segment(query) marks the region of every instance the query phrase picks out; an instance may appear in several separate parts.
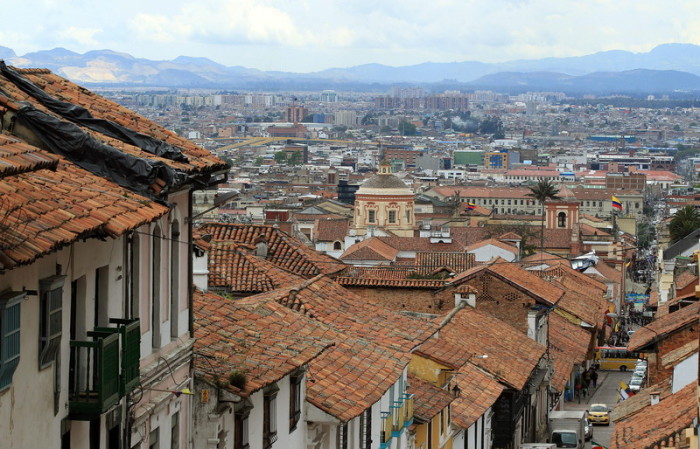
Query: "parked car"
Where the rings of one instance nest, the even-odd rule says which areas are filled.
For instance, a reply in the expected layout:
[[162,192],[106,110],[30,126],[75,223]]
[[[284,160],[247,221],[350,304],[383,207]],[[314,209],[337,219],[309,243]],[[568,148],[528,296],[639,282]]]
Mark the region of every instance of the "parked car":
[[637,377],[633,377],[630,381],[628,386],[630,390],[634,392],[638,392],[642,387],[644,380],[643,378]]
[[587,416],[588,420],[591,424],[599,424],[610,425],[610,415],[611,409],[605,404],[592,404],[590,408],[587,412]]
[[584,430],[584,436],[586,441],[588,441],[592,439],[593,435],[593,427],[587,417],[586,417],[585,421]]

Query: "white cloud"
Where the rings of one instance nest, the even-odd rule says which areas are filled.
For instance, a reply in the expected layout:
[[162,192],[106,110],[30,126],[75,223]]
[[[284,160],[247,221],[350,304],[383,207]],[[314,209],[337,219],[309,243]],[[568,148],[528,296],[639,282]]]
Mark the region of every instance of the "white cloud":
[[477,60],[491,62],[517,59],[581,55],[612,49],[647,51],[659,44],[669,42],[700,43],[700,10],[696,0],[588,0],[432,0],[197,0],[124,0],[108,3],[83,0],[25,0],[4,5],[0,44],[12,48],[19,53],[62,46],[81,51],[97,48],[108,48],[154,59],[167,59],[183,54],[208,57],[219,62],[266,69],[281,68],[304,71],[374,62],[392,65],[406,65],[429,61],[454,61]]
[[94,47],[98,45],[98,41],[95,39],[95,35],[102,31],[97,28],[83,28],[71,26],[67,28],[59,30],[57,34],[61,39],[69,41],[74,41],[82,46]]

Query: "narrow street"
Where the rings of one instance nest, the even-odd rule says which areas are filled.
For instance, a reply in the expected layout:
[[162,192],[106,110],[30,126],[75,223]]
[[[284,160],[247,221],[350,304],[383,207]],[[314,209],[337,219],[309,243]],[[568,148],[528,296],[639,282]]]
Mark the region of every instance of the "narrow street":
[[[564,410],[587,410],[591,404],[602,403],[613,409],[618,400],[618,391],[620,381],[628,381],[630,377],[630,372],[608,371],[599,371],[599,383],[596,389],[587,397],[582,399],[580,405],[577,401],[565,402]],[[605,447],[609,447],[611,437],[615,424],[611,422],[610,426],[594,426],[592,440]],[[591,448],[591,441],[586,443],[585,448]]]

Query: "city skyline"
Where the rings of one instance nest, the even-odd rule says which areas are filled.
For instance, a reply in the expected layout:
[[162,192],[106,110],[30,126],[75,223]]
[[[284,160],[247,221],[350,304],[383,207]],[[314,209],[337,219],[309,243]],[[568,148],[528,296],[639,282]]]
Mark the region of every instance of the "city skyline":
[[[18,55],[60,47],[81,53],[92,50],[108,49],[128,53],[137,58],[168,60],[182,55],[204,57],[228,66],[242,66],[264,70],[303,72],[373,63],[400,66],[431,62],[475,61],[490,62],[551,57],[579,56],[609,50],[645,52],[662,43],[700,43],[700,11],[693,2],[680,0],[669,2],[636,1],[611,2],[604,0],[588,2],[540,0],[477,0],[465,3],[446,1],[433,2],[399,1],[338,3],[313,0],[298,2],[277,2],[256,0],[156,1],[138,3],[128,0],[115,4],[82,1],[32,0],[4,6],[5,25],[0,34],[0,45],[13,49]],[[672,10],[674,17],[661,20]]]

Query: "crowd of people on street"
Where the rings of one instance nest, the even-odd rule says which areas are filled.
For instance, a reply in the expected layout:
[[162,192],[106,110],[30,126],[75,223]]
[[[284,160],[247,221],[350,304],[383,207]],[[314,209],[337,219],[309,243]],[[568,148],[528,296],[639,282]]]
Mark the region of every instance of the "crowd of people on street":
[[578,379],[575,385],[575,392],[580,404],[582,398],[588,397],[589,391],[592,395],[592,389],[595,389],[597,386],[598,376],[598,372],[599,365],[595,364],[581,374]]

